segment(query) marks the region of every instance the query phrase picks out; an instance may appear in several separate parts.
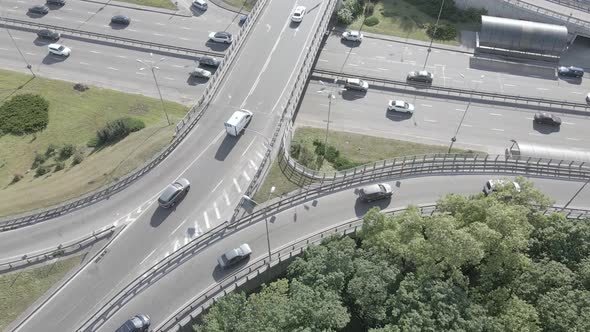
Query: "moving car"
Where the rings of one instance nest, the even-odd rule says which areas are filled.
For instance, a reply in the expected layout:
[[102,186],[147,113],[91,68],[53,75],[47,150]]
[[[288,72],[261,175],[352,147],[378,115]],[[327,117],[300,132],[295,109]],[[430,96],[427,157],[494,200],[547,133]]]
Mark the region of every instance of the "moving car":
[[55,40],[59,40],[61,36],[60,33],[49,29],[42,29],[37,32],[38,37],[48,39]]
[[560,126],[562,122],[560,118],[550,113],[544,112],[539,112],[534,115],[534,122],[540,124],[545,124],[555,126]]
[[365,81],[357,78],[347,78],[345,82],[345,88],[351,90],[357,90],[365,92],[368,91],[369,86],[368,82]]
[[190,189],[190,182],[184,178],[180,178],[174,182],[166,187],[160,196],[158,200],[159,205],[163,208],[170,208],[177,204],[186,194]]
[[405,113],[413,114],[414,110],[414,105],[401,100],[390,100],[388,104],[388,111],[398,112]]
[[28,12],[38,14],[44,15],[48,13],[49,12],[49,8],[45,5],[34,5],[28,9]]
[[510,182],[506,180],[498,179],[500,180],[489,180],[485,183],[482,191],[483,191],[486,196],[488,196],[489,195],[500,187],[505,186],[511,184],[516,192],[520,192],[522,190],[521,189],[520,185],[516,182]]
[[66,1],[64,0],[46,0],[46,4],[51,5],[61,6],[65,5]]
[[231,44],[233,40],[232,38],[232,34],[228,32],[222,31],[220,32],[213,32],[209,34],[209,39],[214,42],[222,43]]
[[203,56],[198,60],[199,64],[213,67],[217,67],[221,64],[221,60],[217,58],[210,56]]
[[211,72],[207,70],[200,68],[195,68],[194,70],[190,72],[191,77],[203,78],[208,79],[211,77]]
[[122,326],[118,328],[115,332],[147,332],[150,325],[150,316],[143,314],[137,314],[131,318],[126,321]]
[[130,18],[126,15],[116,15],[111,18],[111,22],[112,24],[129,25],[130,23]]
[[356,42],[361,42],[364,36],[363,35],[360,31],[347,31],[343,33],[342,32],[341,39],[344,40]]
[[423,71],[412,71],[407,74],[407,80],[410,81],[414,81],[428,83],[432,83],[434,75],[431,73],[427,71],[421,70]]
[[53,54],[66,57],[70,55],[71,51],[71,49],[67,47],[60,44],[53,43],[53,44],[48,45],[48,49],[50,54]]
[[304,6],[297,6],[294,11],[291,18],[292,22],[298,23],[302,21],[306,11],[306,7]]
[[359,190],[359,200],[366,202],[370,202],[381,199],[387,199],[391,197],[393,193],[392,189],[390,185],[386,183],[378,183],[380,184],[375,184],[364,187]]
[[227,268],[232,266],[244,260],[249,258],[252,252],[250,246],[245,243],[236,248],[228,251],[219,257],[217,260],[221,268]]
[[206,0],[195,0],[192,2],[192,6],[198,9],[203,11],[207,10],[208,6],[208,2],[207,4]]
[[254,114],[249,110],[241,109],[242,110],[235,111],[228,120],[224,123],[227,134],[233,136],[237,136],[241,133],[251,120]]
[[584,69],[582,68],[571,66],[560,66],[557,71],[559,76],[571,77],[575,78],[579,78],[583,77],[584,73]]

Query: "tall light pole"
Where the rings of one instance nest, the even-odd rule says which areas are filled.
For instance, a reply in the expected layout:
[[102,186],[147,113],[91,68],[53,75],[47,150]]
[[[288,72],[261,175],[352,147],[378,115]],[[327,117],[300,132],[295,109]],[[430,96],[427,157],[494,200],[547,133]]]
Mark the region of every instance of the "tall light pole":
[[437,31],[440,19],[444,6],[445,0],[441,0],[441,4],[437,18],[434,29],[433,34],[432,34],[429,46],[427,50],[427,53],[424,64],[423,69],[424,70],[427,64],[428,59],[431,52],[431,49],[433,42],[435,36]]
[[[332,99],[335,99],[335,94],[334,96],[333,90],[329,90],[327,95],[329,100],[328,109],[328,113],[327,120],[325,137],[324,144],[324,152],[321,161],[320,167],[326,155],[328,144],[329,129],[331,112],[331,107]],[[318,91],[318,93],[320,93],[324,92],[325,88],[325,87]],[[319,81],[322,85],[326,86],[326,85],[323,81]],[[334,84],[336,84],[337,80],[337,78],[334,79]]]
[[[481,81],[478,81],[474,89],[474,90],[471,91],[468,103],[466,108],[464,112],[454,135],[451,139],[451,142],[449,146],[448,152],[450,155],[454,142],[458,139],[456,138],[459,132],[463,122],[469,109],[472,99],[473,92],[476,91]],[[463,77],[465,83],[465,77],[464,75],[460,73],[460,76]],[[486,76],[481,74],[480,79],[482,79]]]
[[139,59],[135,59],[140,63],[142,64],[146,67],[142,67],[138,70],[142,71],[149,68],[151,71],[159,96],[161,103],[162,110],[165,115],[168,125],[172,125],[171,124],[168,114],[165,109],[164,103],[159,85],[155,74],[155,70],[160,68],[159,67],[155,66],[165,60],[163,56],[158,62],[154,63],[147,63],[147,61],[143,61]]
[[[266,234],[268,253],[268,262],[270,268],[271,253],[270,238],[268,224],[268,216],[266,208],[265,210],[265,222]],[[247,195],[243,195],[242,197],[247,200],[252,202],[257,205],[260,205],[255,200],[248,196]],[[274,187],[276,186],[271,186],[267,200],[267,201],[270,200],[271,196],[274,192],[276,188]]]

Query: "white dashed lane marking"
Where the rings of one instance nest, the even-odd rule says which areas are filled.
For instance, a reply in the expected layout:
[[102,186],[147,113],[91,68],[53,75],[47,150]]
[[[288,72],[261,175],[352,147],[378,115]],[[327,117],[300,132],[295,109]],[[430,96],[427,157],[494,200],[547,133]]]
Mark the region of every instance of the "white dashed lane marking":
[[204,219],[206,228],[209,229],[210,227],[209,220],[208,216],[206,212],[203,212]]
[[217,203],[214,203],[213,205],[215,214],[217,219],[220,219],[221,218],[220,213],[218,208]]
[[229,206],[231,204],[229,198],[228,194],[224,191],[224,197],[226,205]]
[[504,116],[502,114],[496,113],[489,113],[490,115],[495,116]]
[[114,70],[115,71],[119,71],[119,69],[112,67],[107,67],[107,69]]
[[237,191],[241,193],[242,190],[241,189],[236,179],[234,177],[233,181],[234,185],[235,186]]
[[255,163],[251,160],[249,160],[249,163],[251,167],[252,168],[256,170],[257,170],[257,167]]
[[504,129],[494,128],[491,129],[491,130],[500,132],[504,132]]
[[247,171],[243,171],[243,176],[247,179],[245,180],[250,181],[251,180],[247,173],[245,172]]

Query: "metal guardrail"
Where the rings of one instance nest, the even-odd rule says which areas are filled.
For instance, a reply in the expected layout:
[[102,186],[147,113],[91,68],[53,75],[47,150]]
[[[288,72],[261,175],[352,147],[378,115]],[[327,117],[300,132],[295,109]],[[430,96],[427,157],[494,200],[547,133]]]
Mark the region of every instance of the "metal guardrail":
[[175,53],[190,55],[206,55],[218,57],[224,57],[224,53],[220,52],[215,52],[188,48],[158,43],[150,42],[134,39],[121,37],[110,35],[75,29],[21,20],[3,17],[0,18],[1,25],[22,27],[31,29],[38,28],[51,29],[60,32],[64,35],[80,36],[107,41],[111,43],[137,47],[160,51],[174,52]]
[[0,264],[0,274],[18,268],[40,263],[51,259],[78,251],[84,247],[96,242],[113,234],[115,230],[115,226],[111,226],[98,232],[94,232],[91,234],[69,242],[65,244],[61,244],[54,248],[46,249],[33,254],[26,254],[19,258],[6,262]]
[[[572,25],[576,25],[585,29],[590,29],[590,22],[588,21],[579,19],[569,15],[565,15],[561,13],[557,12],[538,6],[519,0],[503,0],[504,2],[509,4],[513,6],[522,8],[556,19],[563,21],[568,24]],[[590,33],[590,30],[587,30],[587,33]]]
[[[247,282],[255,278],[268,269],[284,261],[299,255],[310,246],[318,244],[332,236],[344,236],[355,232],[363,226],[363,219],[359,218],[330,227],[303,238],[272,251],[270,262],[266,255],[244,267],[230,276],[209,287],[199,294],[184,307],[177,311],[163,323],[156,327],[155,332],[162,332],[177,331],[189,323],[222,297],[235,290]],[[559,207],[554,207],[544,211],[545,215],[556,212],[563,212],[569,219],[571,215],[574,219],[590,218],[590,210],[568,209],[563,209]],[[437,212],[435,203],[417,206],[423,216],[430,216]],[[385,211],[387,214],[395,215],[405,212],[406,208]]]
[[545,0],[547,1],[555,3],[563,6],[590,13],[590,3],[583,3],[585,2],[580,3],[579,1],[573,0]]
[[235,58],[238,51],[265,4],[268,0],[259,0],[256,4],[249,16],[249,22],[245,24],[235,37],[234,42],[226,52],[226,56],[219,68],[210,79],[203,95],[176,127],[176,134],[172,142],[149,161],[132,173],[127,175],[115,183],[109,185],[82,196],[46,209],[42,209],[32,212],[0,219],[0,231],[6,231],[26,226],[53,218],[83,207],[89,206],[122,190],[153,169],[171,153],[183,140],[204,114],[210,101],[220,84],[224,75]]
[[564,108],[577,110],[579,109],[588,110],[590,107],[587,103],[577,103],[564,100],[559,100],[539,98],[488,92],[482,91],[443,87],[418,83],[409,83],[405,81],[401,81],[371,76],[365,76],[354,73],[348,73],[316,68],[312,75],[318,78],[325,77],[331,80],[338,79],[339,83],[343,84],[345,82],[340,78],[353,77],[359,78],[373,83],[381,84],[388,87],[404,91],[411,90],[411,94],[428,95],[444,95],[445,97],[454,96],[465,98],[469,98],[478,97],[482,99],[505,102],[509,102],[517,104],[535,105],[539,107],[558,108],[564,109]]

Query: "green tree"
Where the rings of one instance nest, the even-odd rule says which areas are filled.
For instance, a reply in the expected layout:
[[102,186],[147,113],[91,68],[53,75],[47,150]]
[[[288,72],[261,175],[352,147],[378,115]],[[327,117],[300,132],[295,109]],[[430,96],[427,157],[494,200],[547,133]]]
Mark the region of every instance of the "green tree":
[[350,322],[350,316],[339,295],[334,291],[320,287],[308,286],[295,279],[291,281],[290,290],[290,301],[289,312],[293,315],[293,320],[287,329],[281,331],[337,331],[345,327]]
[[499,331],[512,332],[536,332],[541,331],[538,314],[534,306],[514,296],[504,303],[504,310],[495,318],[495,322],[499,324],[498,329]]
[[590,331],[590,292],[585,290],[577,290],[565,285],[564,287],[553,290],[541,296],[536,306],[541,322],[541,326],[544,331],[561,331],[565,332],[574,331]]
[[515,282],[514,289],[515,293],[521,298],[531,303],[536,303],[539,297],[548,292],[566,285],[577,285],[577,275],[566,266],[558,262],[546,259],[540,261],[531,263],[523,273],[518,278]]
[[247,304],[247,299],[245,294],[241,292],[237,293],[231,293],[224,297],[212,307],[208,313],[203,318],[203,324],[199,326],[194,326],[196,331],[203,332],[244,331],[241,325],[246,317],[244,309]]

